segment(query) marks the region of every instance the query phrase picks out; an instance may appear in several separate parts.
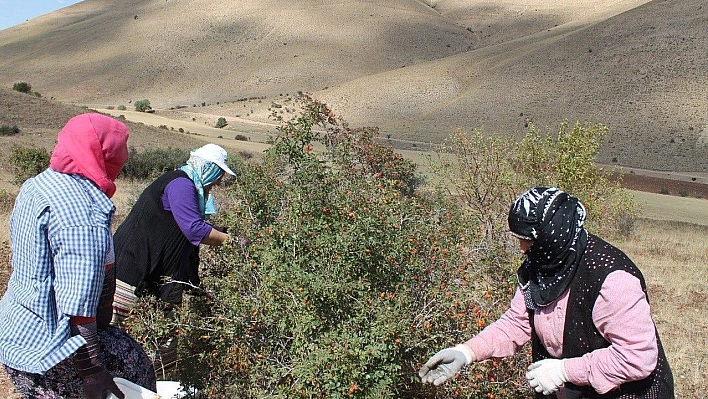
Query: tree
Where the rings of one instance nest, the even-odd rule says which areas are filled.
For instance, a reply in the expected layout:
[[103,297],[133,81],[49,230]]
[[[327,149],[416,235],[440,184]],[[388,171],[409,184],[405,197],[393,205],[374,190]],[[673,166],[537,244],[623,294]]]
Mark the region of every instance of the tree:
[[29,83],[25,82],[18,82],[13,85],[13,90],[23,93],[27,94],[31,93],[32,87]]
[[141,112],[147,112],[151,110],[150,102],[147,98],[143,100],[139,100],[134,103],[135,109],[136,111]]

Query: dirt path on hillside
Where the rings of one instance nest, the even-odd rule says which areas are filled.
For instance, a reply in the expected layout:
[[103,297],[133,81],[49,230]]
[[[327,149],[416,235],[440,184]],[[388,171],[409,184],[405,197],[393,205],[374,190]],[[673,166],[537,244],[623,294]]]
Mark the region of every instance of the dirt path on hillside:
[[[186,134],[191,134],[203,137],[205,141],[210,141],[232,150],[254,152],[261,152],[269,147],[265,142],[268,137],[270,131],[274,130],[274,126],[270,125],[266,126],[258,123],[240,123],[238,132],[231,129],[220,129],[204,123],[201,121],[194,121],[171,118],[163,115],[158,111],[151,113],[124,110],[93,108],[99,112],[109,114],[115,117],[122,115],[128,120],[135,122],[157,127],[165,127],[171,131],[178,132],[182,131]],[[236,134],[241,134],[258,137],[249,141],[238,140],[234,139]],[[238,122],[228,121],[232,125]],[[218,118],[217,114],[214,119]]]

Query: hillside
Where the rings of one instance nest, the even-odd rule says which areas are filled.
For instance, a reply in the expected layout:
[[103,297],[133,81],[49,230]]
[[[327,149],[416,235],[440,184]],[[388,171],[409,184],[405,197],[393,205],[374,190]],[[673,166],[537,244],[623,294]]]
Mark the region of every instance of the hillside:
[[[5,190],[15,192],[19,187],[13,183],[14,174],[8,158],[12,149],[17,147],[28,148],[43,148],[51,152],[56,142],[57,134],[70,118],[81,113],[93,111],[88,108],[65,104],[55,100],[51,100],[0,88],[0,125],[17,126],[20,130],[20,134],[9,136],[1,136],[0,157],[0,191]],[[223,146],[231,153],[243,151],[254,153],[261,151],[248,143],[211,137],[197,132],[181,133],[131,121],[125,121],[130,130],[129,146],[139,151],[148,148],[178,148],[191,149],[202,145],[207,142],[214,142]]]
[[699,177],[708,173],[706,110],[708,106],[708,57],[708,8],[702,0],[572,0],[567,2],[454,0],[326,1],[316,0],[228,2],[216,3],[205,0],[131,0],[118,3],[105,0],[88,0],[0,32],[0,86],[9,87],[17,81],[27,81],[41,94],[65,103],[102,107],[124,105],[147,97],[159,113],[184,121],[200,119],[211,125],[217,116],[228,117],[233,134],[268,132],[270,108],[298,91],[310,92],[354,126],[376,126],[400,148],[410,148],[418,142],[439,142],[456,129],[480,129],[485,133],[518,137],[531,125],[554,132],[563,120],[602,123],[610,128],[599,162],[638,169],[695,173]]
[[[92,112],[96,110],[62,103],[56,100],[51,100],[0,88],[0,125],[17,126],[20,130],[20,134],[2,137],[3,144],[0,148],[0,159],[7,160],[12,149],[16,147],[53,149],[56,141],[56,134],[71,117],[84,112]],[[125,122],[130,130],[129,146],[139,150],[168,147],[190,149],[200,146],[207,142],[214,142],[224,147],[232,154],[259,156],[267,146],[261,142],[236,140],[224,135],[225,131],[205,125],[200,121],[195,122],[172,119],[157,115],[132,111],[98,110],[116,116],[125,114],[129,117]],[[626,188],[651,193],[660,193],[697,198],[708,198],[708,184],[705,176],[695,180],[691,178],[692,174],[680,175],[673,173],[655,173],[643,170],[624,169],[616,177],[622,177]],[[19,187],[13,183],[14,174],[9,162],[3,162],[0,167],[0,190],[15,192]],[[421,158],[421,152],[401,150],[404,155],[423,165],[425,161]],[[598,165],[607,169],[610,165]],[[185,132],[180,134],[179,128]]]

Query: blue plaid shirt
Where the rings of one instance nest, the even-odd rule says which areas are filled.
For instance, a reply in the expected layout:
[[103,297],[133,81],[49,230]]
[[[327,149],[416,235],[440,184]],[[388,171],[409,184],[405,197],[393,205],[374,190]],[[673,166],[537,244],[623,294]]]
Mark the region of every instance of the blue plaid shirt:
[[112,236],[110,227],[115,207],[109,198],[92,182],[82,176],[59,173],[49,169],[24,183],[17,197],[10,221],[10,232],[13,270],[5,293],[0,303],[0,362],[12,368],[26,372],[42,374],[72,354],[86,342],[81,336],[70,337],[70,316],[95,317],[103,283],[106,262],[112,254]]

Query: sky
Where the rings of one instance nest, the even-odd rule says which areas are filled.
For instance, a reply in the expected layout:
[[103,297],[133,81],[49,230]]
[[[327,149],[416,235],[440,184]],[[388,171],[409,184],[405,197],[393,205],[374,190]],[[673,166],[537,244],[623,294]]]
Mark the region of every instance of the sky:
[[80,0],[0,0],[0,30],[17,25],[28,20],[57,10],[71,5],[80,2]]

